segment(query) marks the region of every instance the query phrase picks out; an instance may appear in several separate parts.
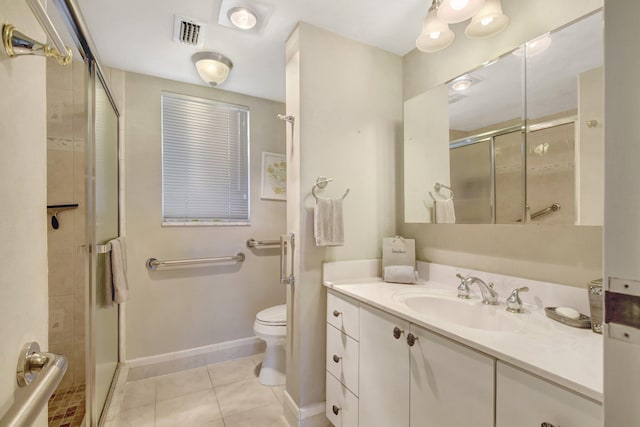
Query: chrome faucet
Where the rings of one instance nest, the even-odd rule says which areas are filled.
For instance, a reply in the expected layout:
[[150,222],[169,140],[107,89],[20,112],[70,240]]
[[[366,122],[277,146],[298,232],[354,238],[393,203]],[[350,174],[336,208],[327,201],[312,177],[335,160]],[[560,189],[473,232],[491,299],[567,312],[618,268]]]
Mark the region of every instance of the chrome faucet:
[[480,278],[472,276],[464,277],[459,274],[455,274],[461,281],[457,288],[458,292],[458,298],[469,299],[469,286],[474,283],[478,284],[481,292],[483,304],[492,305],[498,305],[498,295],[494,289],[494,284],[490,282],[488,285],[482,280]]

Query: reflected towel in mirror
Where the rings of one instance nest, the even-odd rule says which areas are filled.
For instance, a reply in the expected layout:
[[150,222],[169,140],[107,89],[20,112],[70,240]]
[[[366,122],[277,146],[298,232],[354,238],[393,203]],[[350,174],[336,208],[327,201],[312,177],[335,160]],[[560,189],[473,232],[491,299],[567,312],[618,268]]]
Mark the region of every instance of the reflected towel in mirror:
[[449,199],[437,200],[434,201],[435,213],[435,223],[455,223],[456,221],[454,203],[452,198]]

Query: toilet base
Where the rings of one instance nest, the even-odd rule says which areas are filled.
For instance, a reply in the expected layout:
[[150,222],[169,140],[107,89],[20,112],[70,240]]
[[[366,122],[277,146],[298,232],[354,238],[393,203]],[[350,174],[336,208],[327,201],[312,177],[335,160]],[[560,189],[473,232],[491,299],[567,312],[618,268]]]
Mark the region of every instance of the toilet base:
[[264,385],[272,386],[285,384],[286,380],[285,371],[285,364],[286,358],[284,340],[282,343],[272,344],[268,342],[265,351],[259,376],[259,382]]

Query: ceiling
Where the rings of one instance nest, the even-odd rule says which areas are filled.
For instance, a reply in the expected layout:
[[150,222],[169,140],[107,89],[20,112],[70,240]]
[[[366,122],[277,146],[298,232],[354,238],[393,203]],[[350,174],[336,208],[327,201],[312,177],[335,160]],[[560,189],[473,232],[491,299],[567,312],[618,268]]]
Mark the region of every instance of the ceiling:
[[[234,67],[228,79],[221,87],[226,90],[281,101],[285,99],[285,41],[299,21],[303,21],[360,42],[377,47],[402,56],[413,49],[430,0],[351,0],[246,0],[247,4],[261,5],[271,10],[268,20],[261,34],[247,33],[218,24],[218,16],[222,0],[77,0],[97,49],[99,58],[105,66],[190,83],[204,85],[190,59],[193,53],[204,50],[222,53],[233,61]],[[174,15],[180,15],[204,22],[207,26],[202,49],[173,42]]]

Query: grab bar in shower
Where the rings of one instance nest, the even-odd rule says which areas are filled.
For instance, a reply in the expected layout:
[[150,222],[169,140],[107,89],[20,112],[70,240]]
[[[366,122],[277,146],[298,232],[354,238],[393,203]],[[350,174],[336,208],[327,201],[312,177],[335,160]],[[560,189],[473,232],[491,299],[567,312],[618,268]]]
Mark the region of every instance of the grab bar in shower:
[[280,246],[281,244],[280,240],[257,240],[253,238],[252,238],[248,240],[247,239],[246,245],[250,248],[255,248],[271,246]]
[[146,267],[151,270],[157,270],[158,268],[179,266],[183,266],[205,264],[227,262],[233,261],[242,262],[245,260],[245,253],[240,252],[232,256],[226,256],[205,258],[201,258],[177,260],[166,260],[162,261],[155,258],[149,258],[146,262]]
[[64,356],[45,352],[40,352],[40,348],[37,342],[26,343],[22,351],[18,362],[17,379],[19,386],[25,388],[25,393],[16,393],[16,398],[13,404],[0,420],[0,426],[7,427],[27,427],[32,426],[38,416],[46,406],[49,399],[56,389],[63,377],[67,369],[67,361]]
[[[560,210],[561,208],[561,204],[556,202],[547,207],[535,212],[530,214],[529,218],[530,220],[534,220],[548,215]],[[530,209],[528,205],[526,206],[527,212]],[[515,222],[522,222],[522,219],[519,219]]]

